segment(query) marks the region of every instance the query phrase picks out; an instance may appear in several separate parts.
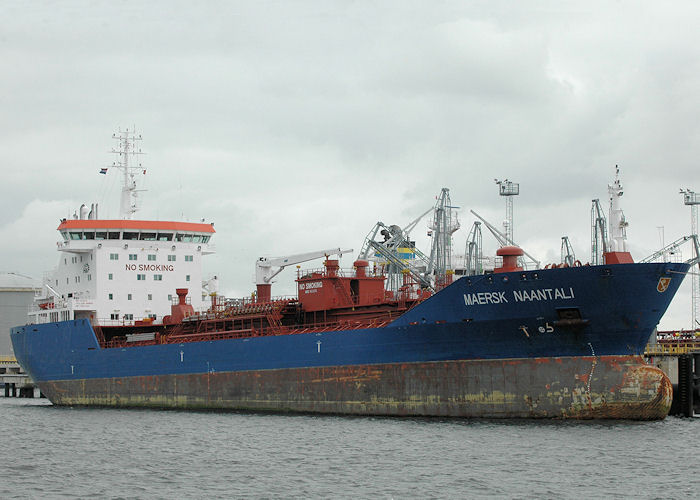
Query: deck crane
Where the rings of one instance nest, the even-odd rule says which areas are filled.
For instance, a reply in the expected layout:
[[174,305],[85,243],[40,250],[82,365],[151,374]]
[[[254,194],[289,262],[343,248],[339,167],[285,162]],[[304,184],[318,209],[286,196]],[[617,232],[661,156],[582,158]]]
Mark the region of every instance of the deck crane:
[[561,264],[569,267],[573,267],[576,261],[576,257],[568,236],[562,236],[561,253]]
[[483,273],[483,264],[482,266],[483,256],[482,241],[481,222],[475,221],[469,233],[467,240],[465,251],[465,267],[467,275],[479,275]]
[[592,200],[591,217],[591,265],[598,265],[604,263],[603,256],[608,251],[607,246],[607,220],[602,210],[599,199]]
[[272,279],[282,271],[285,267],[332,255],[337,255],[342,256],[343,253],[351,253],[353,249],[343,250],[339,248],[330,249],[286,256],[273,258],[260,257],[256,262],[256,278],[257,302],[269,302],[271,299],[271,285]]

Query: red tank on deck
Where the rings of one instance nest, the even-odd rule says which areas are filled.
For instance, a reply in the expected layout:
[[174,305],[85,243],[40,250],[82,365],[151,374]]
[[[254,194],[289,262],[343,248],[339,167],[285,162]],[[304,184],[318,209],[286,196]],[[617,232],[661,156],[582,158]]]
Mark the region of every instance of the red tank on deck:
[[188,293],[188,288],[179,288],[175,290],[178,297],[178,303],[171,306],[171,314],[163,317],[163,325],[172,325],[181,323],[184,318],[194,315],[194,310],[191,304],[186,303],[186,297]]
[[325,272],[313,272],[301,276],[296,280],[298,284],[298,299],[304,311],[309,312],[322,311],[346,307],[360,307],[382,304],[385,300],[384,286],[385,276],[367,276],[367,270],[369,263],[364,260],[358,260],[354,262],[355,276],[342,276],[339,271],[338,260],[329,259],[324,262]]
[[494,269],[494,273],[501,273],[518,271],[522,271],[524,269],[518,265],[517,261],[520,256],[524,255],[524,251],[520,248],[515,246],[505,246],[498,249],[496,253],[499,256],[503,258],[502,266]]

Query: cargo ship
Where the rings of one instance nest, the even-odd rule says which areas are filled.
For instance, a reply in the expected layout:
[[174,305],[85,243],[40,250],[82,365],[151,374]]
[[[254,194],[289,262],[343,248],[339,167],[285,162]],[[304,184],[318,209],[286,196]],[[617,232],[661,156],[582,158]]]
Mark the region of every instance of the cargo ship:
[[[120,219],[99,219],[97,206],[81,207],[72,218],[60,220],[59,266],[46,280],[29,324],[13,328],[11,335],[16,359],[55,405],[214,409],[366,415],[510,418],[560,418],[663,419],[673,400],[670,381],[660,370],[645,363],[641,354],[689,268],[685,263],[634,263],[624,244],[624,222],[615,196],[623,192],[617,179],[611,191],[611,234],[601,265],[564,264],[529,270],[522,266],[523,249],[509,244],[498,249],[498,265],[486,272],[458,277],[448,272],[432,289],[405,272],[398,290],[386,289],[387,276],[373,263],[357,257],[349,269],[341,269],[338,255],[350,253],[339,248],[277,259],[260,258],[256,265],[256,293],[249,298],[230,300],[217,295],[216,279],[203,280],[200,259],[214,251],[211,241],[215,233],[213,223],[134,220],[135,175],[141,170],[128,160],[139,137],[128,131],[116,135],[120,145],[116,165],[124,176]],[[272,278],[283,268],[318,258],[324,259],[322,268],[296,271],[297,296],[276,299],[271,293]]]

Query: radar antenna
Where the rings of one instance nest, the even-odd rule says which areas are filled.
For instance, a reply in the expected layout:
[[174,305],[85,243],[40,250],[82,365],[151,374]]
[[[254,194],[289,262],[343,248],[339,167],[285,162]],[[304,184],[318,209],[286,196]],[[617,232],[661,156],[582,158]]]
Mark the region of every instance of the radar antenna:
[[127,129],[123,131],[121,129],[111,137],[119,142],[118,148],[112,148],[111,153],[116,154],[116,159],[110,167],[122,170],[123,176],[123,181],[120,203],[120,219],[131,219],[132,215],[139,209],[138,193],[145,190],[137,190],[136,175],[142,173],[144,176],[146,171],[137,160],[137,156],[145,154],[141,150],[136,148],[136,142],[142,140],[141,134],[137,135],[134,129]]

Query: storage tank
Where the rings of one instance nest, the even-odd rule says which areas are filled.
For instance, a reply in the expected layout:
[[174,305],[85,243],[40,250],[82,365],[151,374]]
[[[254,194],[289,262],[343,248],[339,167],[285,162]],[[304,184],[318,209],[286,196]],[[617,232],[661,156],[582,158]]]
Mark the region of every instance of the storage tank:
[[39,289],[38,283],[32,278],[19,274],[17,273],[0,273],[0,356],[8,356],[13,354],[10,338],[10,331],[12,327],[25,324],[29,321],[27,314],[33,301],[35,291]]

